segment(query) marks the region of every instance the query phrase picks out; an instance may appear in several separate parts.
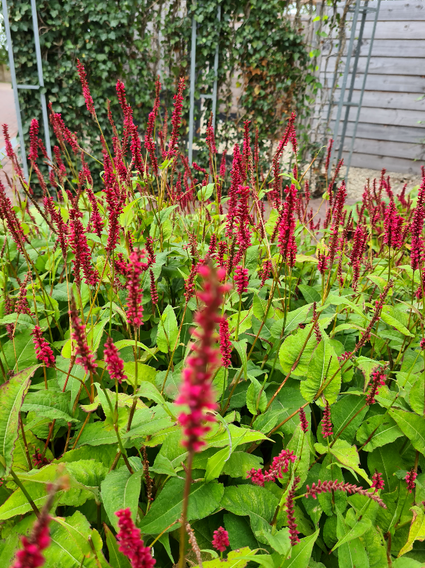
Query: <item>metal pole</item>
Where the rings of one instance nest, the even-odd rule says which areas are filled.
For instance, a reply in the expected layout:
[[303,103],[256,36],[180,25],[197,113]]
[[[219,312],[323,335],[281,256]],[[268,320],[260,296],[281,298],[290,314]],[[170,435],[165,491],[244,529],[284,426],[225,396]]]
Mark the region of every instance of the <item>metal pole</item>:
[[189,141],[188,156],[190,165],[192,165],[193,152],[194,118],[194,99],[195,89],[196,67],[196,21],[193,16],[192,23],[191,55],[190,87],[190,104],[189,127]]
[[[335,142],[332,149],[329,167],[331,169],[335,151],[335,147],[337,139],[343,104],[349,69],[349,64],[351,57],[355,36],[355,31],[357,23],[360,4],[360,0],[357,0],[354,12],[352,28],[351,33],[350,40],[347,52],[346,61],[341,89],[340,98],[338,104],[337,114],[335,122],[334,133],[333,138]],[[327,174],[330,175],[330,172]]]
[[368,0],[366,0],[363,7],[359,33],[355,52],[353,68],[351,74],[351,78],[347,101],[343,103],[346,107],[339,147],[338,152],[337,162],[341,159],[343,150],[350,111],[352,106],[357,106],[357,103],[352,103],[352,98],[360,53],[361,49],[361,42],[363,38],[364,28],[366,20],[367,12]]
[[20,148],[23,170],[26,181],[28,181],[28,171],[25,147],[22,126],[21,114],[19,102],[18,92],[14,62],[13,49],[10,30],[8,11],[7,0],[2,0],[5,31],[6,35],[10,70],[14,95],[16,113],[17,117],[20,143]]
[[357,129],[362,103],[368,71],[372,50],[377,23],[381,0],[378,0],[375,15],[374,23],[370,40],[369,48],[363,80],[357,111],[351,142],[349,154],[347,162],[347,166],[346,177],[347,177],[349,168],[351,163]]
[[[214,61],[214,82],[213,86],[212,107],[212,112],[213,114],[212,125],[215,130],[216,113],[217,103],[217,89],[218,73],[219,51],[219,36],[217,42]],[[217,20],[219,24],[221,20],[221,5],[218,6]],[[218,35],[220,30],[220,26],[218,23]]]
[[48,157],[51,159],[51,148],[49,126],[46,99],[45,95],[42,91],[44,84],[41,53],[39,38],[39,34],[37,14],[36,0],[31,0],[31,5],[33,25],[34,36],[37,66],[40,90],[40,98],[42,110],[43,124],[44,128],[46,149]]

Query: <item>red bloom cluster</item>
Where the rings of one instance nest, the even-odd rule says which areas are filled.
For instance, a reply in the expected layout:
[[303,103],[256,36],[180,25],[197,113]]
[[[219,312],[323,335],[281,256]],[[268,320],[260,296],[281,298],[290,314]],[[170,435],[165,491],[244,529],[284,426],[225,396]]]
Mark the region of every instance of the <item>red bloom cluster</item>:
[[90,91],[88,84],[85,68],[77,58],[77,67],[82,87],[83,94],[86,104],[87,109],[94,118],[95,112],[93,100]]
[[179,82],[178,89],[176,95],[174,95],[174,108],[171,121],[173,126],[171,136],[169,143],[167,155],[169,157],[175,155],[176,151],[176,146],[178,141],[179,133],[179,129],[181,122],[181,118],[183,106],[183,92],[185,88],[185,82],[184,77],[180,77]]
[[380,371],[379,368],[374,370],[371,374],[371,387],[369,392],[364,403],[369,406],[376,402],[375,397],[378,393],[378,387],[385,385],[386,379],[386,375]]
[[158,294],[155,279],[154,273],[153,273],[152,269],[149,270],[150,282],[150,288],[152,305],[155,306],[158,304]]
[[81,282],[80,271],[82,268],[85,282],[90,286],[95,287],[99,280],[98,272],[93,268],[90,248],[88,245],[84,228],[80,219],[82,218],[82,212],[74,208],[70,210],[70,230],[68,238],[70,246],[74,252],[75,258],[73,261],[74,269],[74,275],[77,286]]
[[74,297],[71,296],[70,310],[69,312],[71,323],[72,339],[75,343],[75,351],[77,356],[76,363],[82,365],[87,372],[94,372],[97,366],[94,355],[89,348],[85,331],[86,327],[85,324],[82,324],[78,313]]
[[230,338],[228,321],[224,316],[220,322],[219,329],[220,347],[220,351],[222,355],[222,366],[226,368],[230,367],[231,361],[232,344]]
[[375,488],[375,491],[379,490],[384,488],[384,481],[382,477],[382,474],[376,471],[373,475],[372,478],[372,485],[371,487]]
[[326,401],[326,405],[323,413],[322,424],[322,434],[323,438],[326,438],[332,435],[333,435],[331,418],[330,407],[328,401]]
[[121,509],[115,513],[119,520],[118,521],[119,530],[117,534],[117,538],[119,545],[119,550],[130,560],[132,568],[153,568],[156,562],[152,557],[151,551],[149,547],[145,547],[140,535],[140,529],[136,528],[131,517],[131,512],[129,508],[125,509]]
[[300,422],[302,431],[307,434],[309,426],[308,423],[305,413],[305,412],[303,408],[301,408],[299,412]]
[[192,346],[192,354],[187,360],[186,367],[183,372],[183,379],[179,396],[175,403],[187,405],[190,410],[181,413],[178,420],[183,427],[185,438],[184,444],[190,452],[198,452],[204,445],[202,438],[210,428],[204,422],[211,422],[215,420],[211,414],[207,414],[205,410],[212,410],[216,408],[211,385],[214,370],[219,364],[218,350],[214,346],[215,341],[214,332],[216,325],[221,319],[218,312],[223,302],[223,296],[228,290],[228,286],[220,284],[222,268],[217,273],[209,265],[201,265],[198,270],[203,280],[203,290],[197,293],[197,297],[205,306],[194,316],[199,328],[191,333],[200,341]]
[[295,225],[296,225],[294,213],[296,208],[297,196],[297,191],[295,185],[291,183],[291,186],[285,189],[286,197],[279,226],[279,234],[278,238],[279,250],[284,260],[290,267],[294,266],[296,258],[297,247],[294,235]]
[[300,540],[298,536],[298,532],[294,510],[295,509],[294,502],[295,495],[296,489],[300,481],[300,477],[296,476],[290,489],[288,493],[286,501],[287,517],[291,546],[295,546]]
[[342,491],[350,494],[359,494],[367,497],[377,502],[382,508],[387,508],[385,504],[377,494],[368,492],[366,489],[353,484],[335,481],[323,481],[319,480],[317,484],[313,483],[311,487],[307,484],[306,488],[307,490],[305,495],[306,499],[310,496],[316,499],[318,494],[327,493],[334,491]]
[[133,325],[135,327],[140,327],[143,322],[143,311],[142,300],[143,292],[141,287],[140,278],[141,274],[146,270],[147,265],[141,262],[145,255],[145,250],[135,249],[130,256],[130,269],[127,286],[128,293],[127,304],[127,318],[129,325]]
[[23,245],[27,240],[25,236],[21,225],[16,215],[10,200],[6,195],[6,191],[1,181],[0,182],[0,219],[4,221],[19,251],[23,252]]
[[30,143],[30,150],[28,158],[31,162],[37,160],[38,154],[38,141],[39,125],[37,119],[33,118],[31,122],[29,131]]
[[42,553],[49,545],[51,540],[50,538],[49,527],[50,517],[46,514],[42,514],[35,523],[30,538],[22,537],[22,541],[23,549],[17,552],[15,561],[12,568],[37,568],[43,566],[45,562],[45,559]]
[[121,384],[123,380],[128,379],[124,372],[124,363],[120,356],[119,357],[119,352],[113,341],[109,336],[105,343],[104,350],[104,357],[107,368],[111,378],[118,381]]
[[236,289],[239,295],[246,293],[248,289],[249,275],[248,269],[242,267],[242,266],[238,265],[235,269],[234,279],[236,285]]
[[415,488],[415,482],[417,475],[417,474],[413,469],[409,472],[408,472],[404,479],[405,479],[406,482],[410,494]]
[[275,482],[278,478],[282,478],[284,473],[288,472],[289,464],[295,462],[297,458],[292,451],[283,449],[279,455],[274,458],[269,470],[263,473],[261,468],[257,470],[253,469],[247,472],[247,479],[251,478],[252,482],[257,485],[264,486],[265,481],[271,482]]
[[402,246],[403,238],[403,226],[404,220],[402,216],[398,215],[396,207],[394,201],[391,201],[387,208],[385,209],[384,226],[385,230],[384,243],[388,245],[389,247],[398,248]]
[[37,359],[43,361],[47,367],[55,367],[55,358],[52,350],[49,344],[43,337],[41,328],[39,326],[35,326],[31,333],[33,337],[33,341],[35,349]]
[[212,547],[223,553],[230,544],[229,540],[228,533],[223,527],[219,527],[213,534]]

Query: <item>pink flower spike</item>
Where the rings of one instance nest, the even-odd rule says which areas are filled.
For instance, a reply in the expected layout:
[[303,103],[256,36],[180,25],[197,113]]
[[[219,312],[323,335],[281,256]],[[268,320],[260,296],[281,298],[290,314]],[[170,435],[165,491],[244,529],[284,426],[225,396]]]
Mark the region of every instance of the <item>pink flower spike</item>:
[[417,474],[413,469],[409,472],[408,472],[404,479],[405,479],[409,493],[413,493],[411,492],[414,491],[415,487],[415,481],[417,477]]
[[55,367],[55,358],[52,350],[49,344],[43,337],[41,328],[39,326],[35,326],[31,333],[32,336],[37,358],[38,359],[44,362],[47,367]]
[[151,550],[149,547],[145,547],[140,535],[140,529],[136,528],[131,517],[131,513],[130,508],[118,510],[115,514],[118,518],[119,531],[117,534],[117,540],[119,544],[119,550],[130,560],[132,568],[153,568],[156,562],[152,557]]
[[69,312],[71,323],[71,335],[72,339],[75,343],[75,351],[77,356],[76,363],[82,365],[87,372],[94,372],[97,366],[94,355],[89,348],[85,331],[86,326],[82,324],[76,307],[75,298],[71,295],[71,303]]
[[330,407],[328,401],[326,401],[326,405],[323,413],[322,426],[322,432],[323,438],[326,438],[332,435],[333,435],[331,418]]
[[228,321],[224,316],[220,322],[219,328],[220,346],[220,351],[222,355],[222,366],[226,368],[230,367],[231,361],[232,344],[230,338]]
[[248,289],[248,285],[249,275],[248,269],[244,268],[239,265],[236,267],[234,277],[237,291],[239,295],[246,293]]
[[141,287],[140,278],[141,274],[147,269],[148,265],[141,262],[145,255],[145,251],[143,250],[135,249],[130,256],[130,272],[127,287],[128,292],[127,305],[127,315],[128,323],[136,327],[140,327],[143,322],[143,311],[142,300],[143,292]]
[[382,474],[376,471],[373,475],[372,478],[372,485],[371,487],[375,488],[375,491],[377,491],[384,488],[384,481],[382,477]]
[[253,484],[263,487],[264,487],[265,479],[264,475],[261,468],[257,469],[259,470],[254,470],[256,469],[254,468],[247,472],[247,479],[251,479]]
[[308,422],[306,417],[305,412],[303,408],[301,408],[299,413],[301,428],[304,433],[307,433],[309,427]]
[[298,536],[297,524],[296,524],[294,500],[297,486],[300,482],[300,477],[296,476],[290,489],[288,493],[286,501],[287,517],[291,546],[295,546],[300,540]]
[[119,352],[110,336],[105,342],[104,351],[104,355],[106,366],[111,378],[118,381],[121,384],[123,380],[128,379],[124,372],[124,363],[120,356],[119,357]]
[[77,67],[82,87],[83,94],[86,104],[87,109],[93,117],[95,116],[95,112],[93,100],[90,91],[88,83],[87,78],[86,72],[84,67],[77,58]]
[[191,453],[200,451],[204,444],[203,437],[210,429],[206,422],[212,422],[216,419],[206,411],[216,409],[212,388],[212,381],[213,373],[220,363],[219,359],[218,350],[215,346],[215,329],[220,320],[219,310],[223,301],[223,296],[228,290],[228,286],[220,284],[222,269],[216,271],[208,265],[202,265],[197,269],[203,280],[202,285],[202,291],[197,293],[198,300],[204,304],[194,317],[199,328],[191,333],[200,341],[192,345],[192,353],[187,360],[179,396],[175,404],[187,405],[190,409],[181,413],[178,420],[183,427],[185,439],[183,443]]
[[229,540],[228,533],[223,527],[219,527],[213,534],[212,547],[223,553],[230,544]]

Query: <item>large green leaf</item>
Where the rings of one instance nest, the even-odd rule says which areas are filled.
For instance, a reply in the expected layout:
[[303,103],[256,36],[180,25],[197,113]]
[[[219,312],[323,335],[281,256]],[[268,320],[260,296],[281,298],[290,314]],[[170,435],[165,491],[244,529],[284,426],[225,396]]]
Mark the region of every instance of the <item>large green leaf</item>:
[[411,509],[413,516],[412,522],[409,530],[409,534],[408,539],[406,543],[399,552],[398,557],[403,555],[412,550],[415,541],[425,541],[425,516],[423,508],[414,505]]
[[[251,550],[248,546],[239,550],[231,551],[228,553],[226,561],[219,558],[209,561],[203,562],[202,565],[205,568],[245,568],[250,560],[255,560],[256,550]],[[198,566],[194,568],[200,568]]]
[[[144,534],[158,534],[166,530],[171,525],[180,518],[182,512],[183,500],[183,491],[185,482],[183,479],[171,478],[166,484],[159,495],[153,503],[148,513],[142,520],[139,526]],[[201,519],[213,513],[219,506],[223,496],[224,490],[223,485],[216,482],[204,483],[198,482],[191,485],[187,517],[188,521]],[[174,530],[176,525],[175,525],[167,530]]]
[[336,401],[340,391],[341,383],[341,374],[339,370],[340,365],[336,354],[331,342],[325,333],[322,331],[322,339],[314,351],[307,371],[307,378],[301,382],[300,391],[306,401],[311,402],[314,400],[319,390],[326,384],[326,388],[322,391],[327,401],[331,404]]
[[[369,560],[364,546],[358,537],[357,539],[350,540],[341,545],[338,550],[338,559],[340,568],[356,568],[360,567],[365,568],[369,568]],[[337,538],[342,541],[347,536],[349,537],[353,530],[351,527],[347,526],[341,513],[342,512],[337,511]],[[360,528],[365,528],[362,524]]]
[[161,316],[161,319],[158,325],[157,342],[157,347],[161,352],[166,353],[173,350],[175,346],[178,334],[178,326],[174,310],[170,303],[168,304]]
[[31,377],[40,365],[36,365],[18,373],[0,387],[0,477],[8,475],[12,466],[14,448],[19,435],[19,421],[20,413],[24,398],[29,388]]
[[[303,329],[299,329],[292,335],[286,338],[281,347],[279,353],[279,359],[283,370],[285,374],[291,373],[293,375],[299,377],[306,376],[309,364],[314,351],[317,346],[317,342],[314,334],[311,334],[307,342],[307,337],[311,331],[312,325],[310,324]],[[292,369],[300,354],[301,354],[300,360],[294,369]]]
[[301,539],[299,543],[295,545],[292,549],[291,557],[285,560],[283,564],[281,564],[281,568],[306,568],[309,566],[309,562],[311,558],[313,546],[319,534],[319,529],[316,532],[306,537]]
[[130,508],[134,522],[136,518],[141,487],[141,482],[142,472],[136,472],[131,475],[126,466],[122,466],[119,470],[108,473],[101,484],[101,493],[102,501],[110,522],[115,529],[118,530],[118,519],[115,514],[118,510],[123,509]]
[[238,516],[232,513],[226,513],[223,517],[225,529],[228,531],[230,546],[232,550],[241,548],[248,546],[252,549],[257,548],[258,544],[251,529],[248,519],[245,517]]
[[131,568],[130,562],[124,554],[119,551],[117,540],[113,533],[106,524],[103,525],[104,529],[106,538],[106,542],[109,554],[109,563],[111,566],[111,568]]
[[410,441],[414,448],[424,455],[425,455],[425,421],[423,417],[416,414],[393,408],[388,411],[391,416],[395,420],[402,431]]
[[245,516],[249,516],[251,521],[251,527],[255,535],[261,542],[268,543],[265,533],[270,532],[270,523],[276,510],[278,503],[277,497],[262,487],[245,484],[247,485],[231,486],[225,488],[224,495],[220,506],[236,515]]
[[[369,477],[363,469],[358,466],[360,461],[358,452],[355,446],[351,446],[346,440],[337,439],[335,443],[329,448],[330,453],[332,453],[338,461],[340,463],[348,469],[354,471],[364,478],[367,482],[371,484]],[[329,450],[326,446],[316,443],[315,448],[321,453],[325,453]]]
[[28,412],[36,412],[38,415],[46,417],[52,420],[55,419],[62,419],[68,422],[78,422],[80,421],[69,414],[69,410],[71,397],[71,392],[61,392],[49,390],[40,390],[36,392],[30,392],[26,397],[21,411]]
[[357,433],[357,439],[362,445],[368,442],[362,449],[369,452],[374,450],[376,448],[391,443],[403,435],[403,433],[394,420],[388,415],[375,415],[363,422]]
[[334,433],[338,434],[342,431],[340,438],[350,443],[353,443],[357,431],[368,411],[368,407],[364,408],[364,398],[360,396],[348,393],[345,393],[336,403],[331,406],[331,415]]
[[36,364],[37,362],[33,341],[29,329],[25,329],[14,337],[13,341],[9,341],[5,343],[2,350],[5,358],[6,366],[10,369],[15,371],[21,371]]

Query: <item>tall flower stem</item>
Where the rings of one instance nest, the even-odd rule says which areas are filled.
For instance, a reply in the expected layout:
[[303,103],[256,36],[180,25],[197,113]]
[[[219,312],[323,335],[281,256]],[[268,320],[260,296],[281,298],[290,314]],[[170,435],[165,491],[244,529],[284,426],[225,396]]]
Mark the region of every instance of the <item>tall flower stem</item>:
[[185,568],[186,533],[187,514],[191,484],[193,458],[194,454],[193,450],[189,452],[186,468],[186,474],[183,498],[183,507],[181,520],[180,535],[180,540],[179,555],[180,553],[178,568]]

